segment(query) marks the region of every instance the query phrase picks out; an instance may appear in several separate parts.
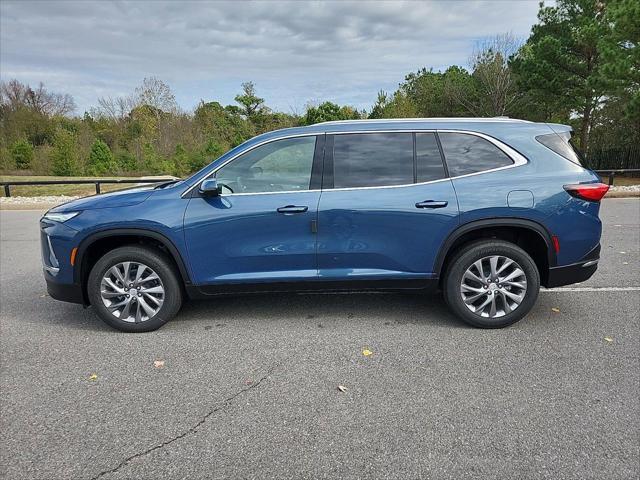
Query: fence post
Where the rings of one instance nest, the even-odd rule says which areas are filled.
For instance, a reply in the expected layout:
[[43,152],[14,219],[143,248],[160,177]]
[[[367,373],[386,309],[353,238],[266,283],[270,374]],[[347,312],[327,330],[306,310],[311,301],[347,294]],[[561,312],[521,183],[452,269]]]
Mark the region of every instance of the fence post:
[[95,186],[96,194],[100,194],[101,193],[100,186],[100,182],[95,182]]
[[609,174],[609,177],[608,182],[609,186],[613,186],[614,182],[614,176],[615,172],[613,171],[612,170]]
[[5,196],[8,197],[12,196],[11,195],[10,190],[10,186],[9,184],[5,184],[4,187]]

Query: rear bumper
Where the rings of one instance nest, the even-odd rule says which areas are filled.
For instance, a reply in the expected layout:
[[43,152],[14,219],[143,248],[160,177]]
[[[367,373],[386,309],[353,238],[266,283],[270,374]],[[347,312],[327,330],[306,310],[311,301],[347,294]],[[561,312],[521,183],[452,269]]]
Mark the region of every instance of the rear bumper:
[[585,281],[591,277],[596,272],[598,265],[601,247],[598,244],[594,249],[587,254],[581,261],[570,265],[554,267],[550,268],[547,281],[545,287],[550,288],[573,284]]
[[48,294],[53,298],[57,300],[85,305],[86,304],[81,286],[74,284],[66,284],[58,283],[46,278],[47,288]]

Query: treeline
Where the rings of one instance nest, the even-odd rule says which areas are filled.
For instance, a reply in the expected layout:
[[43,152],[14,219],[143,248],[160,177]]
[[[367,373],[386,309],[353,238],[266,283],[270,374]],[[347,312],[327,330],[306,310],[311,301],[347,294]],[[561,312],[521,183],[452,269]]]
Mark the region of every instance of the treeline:
[[233,105],[222,106],[219,102],[202,100],[192,113],[181,111],[168,85],[157,78],[146,78],[129,97],[97,99],[97,104],[81,117],[73,116],[75,105],[71,95],[50,92],[41,84],[35,88],[13,79],[0,85],[0,169],[5,173],[25,172],[47,175],[118,175],[169,174],[183,176],[198,169],[229,149],[258,134],[276,129],[342,119],[459,116],[503,116],[573,124],[579,146],[592,159],[605,149],[624,151],[640,144],[640,3],[635,0],[558,0],[552,8],[541,5],[537,23],[524,45],[508,34],[500,35],[478,46],[469,58],[469,69],[454,65],[443,72],[424,69],[408,74],[395,92],[380,92],[371,112],[327,102],[308,107],[303,115],[273,111],[257,93],[252,82],[244,83]]

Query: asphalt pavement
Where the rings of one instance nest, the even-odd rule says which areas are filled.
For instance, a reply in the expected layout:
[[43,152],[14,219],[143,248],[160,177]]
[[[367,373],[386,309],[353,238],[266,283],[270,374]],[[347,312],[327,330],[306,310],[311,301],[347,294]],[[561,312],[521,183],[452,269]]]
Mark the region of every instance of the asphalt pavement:
[[640,199],[608,199],[603,202],[604,235],[600,269],[590,281],[565,289],[542,292],[532,313],[518,324],[504,330],[479,330],[465,326],[449,313],[440,297],[409,294],[285,294],[226,298],[186,304],[179,316],[155,333],[123,334],[104,325],[89,308],[54,301],[47,295],[41,270],[37,222],[42,211],[0,211],[0,478],[13,479],[335,478],[473,478],[632,479],[640,475]]

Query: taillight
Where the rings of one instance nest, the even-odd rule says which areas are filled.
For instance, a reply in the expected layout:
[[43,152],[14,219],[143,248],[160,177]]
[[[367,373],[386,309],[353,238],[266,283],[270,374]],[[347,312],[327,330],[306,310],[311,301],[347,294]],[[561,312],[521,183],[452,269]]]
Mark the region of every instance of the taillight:
[[571,196],[584,200],[596,202],[600,201],[602,199],[609,189],[608,185],[601,183],[591,183],[587,184],[583,184],[565,185],[564,188]]

